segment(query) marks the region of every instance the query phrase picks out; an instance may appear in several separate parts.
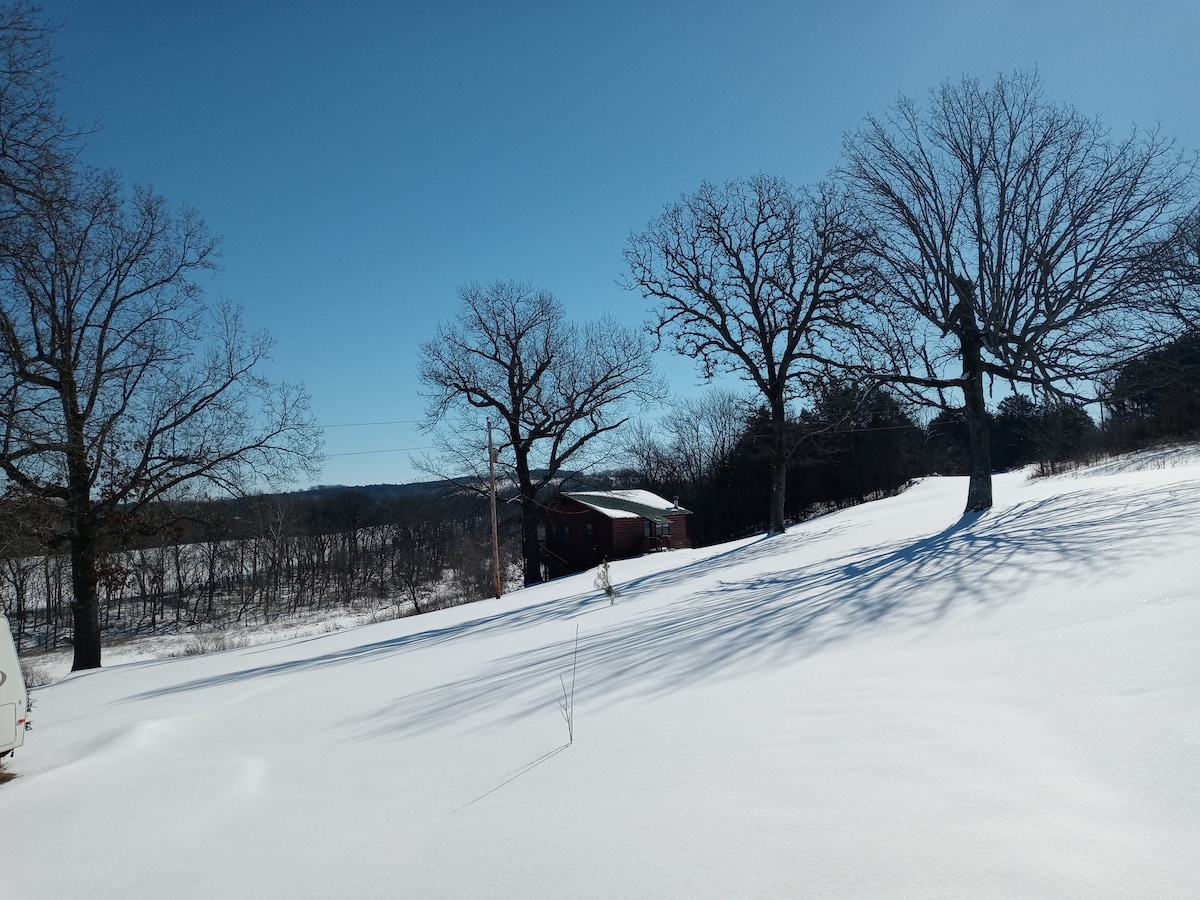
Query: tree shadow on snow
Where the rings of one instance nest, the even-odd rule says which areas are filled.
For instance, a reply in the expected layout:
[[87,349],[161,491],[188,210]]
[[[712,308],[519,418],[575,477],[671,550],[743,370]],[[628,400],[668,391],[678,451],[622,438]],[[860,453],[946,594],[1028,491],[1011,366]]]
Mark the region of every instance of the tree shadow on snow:
[[[954,608],[981,608],[1021,599],[1031,586],[1053,577],[1091,581],[1149,563],[1142,555],[1148,538],[1167,556],[1189,539],[1182,525],[1200,516],[1200,493],[1192,483],[1111,492],[1066,494],[960,518],[940,532],[920,539],[835,554],[812,562],[814,543],[846,535],[837,515],[793,529],[785,535],[749,542],[679,569],[650,574],[618,585],[621,605],[634,605],[694,580],[707,588],[662,606],[646,603],[647,612],[607,626],[579,632],[579,703],[613,702],[624,696],[660,694],[702,679],[803,658],[829,644],[869,634],[886,624],[918,626],[938,621]],[[403,693],[387,704],[340,723],[354,734],[381,736],[417,732],[460,720],[475,722],[517,718],[555,708],[560,673],[570,672],[575,629],[563,629],[563,641],[482,662],[462,678]],[[171,694],[285,672],[346,663],[437,643],[559,620],[567,622],[609,604],[602,593],[591,591],[332,653],[256,667],[165,687],[138,696]],[[790,546],[807,562],[763,575],[758,559],[768,554],[786,562]]]
[[[940,621],[953,607],[985,607],[1019,599],[1031,586],[1050,576],[1091,581],[1149,563],[1140,553],[1149,537],[1165,555],[1181,543],[1181,524],[1200,515],[1200,500],[1193,485],[1100,496],[1092,494],[1063,495],[984,514],[966,514],[944,530],[923,539],[880,547],[865,554],[861,550],[747,580],[721,580],[705,591],[616,626],[580,635],[579,702],[610,702],[627,695],[654,695],[719,674],[798,659],[828,644],[871,632],[886,622],[920,625]],[[375,733],[431,727],[496,707],[516,718],[553,707],[560,673],[570,669],[573,648],[570,635],[561,642],[493,661],[464,678],[400,697],[389,707],[366,716]],[[636,603],[638,592],[632,585],[622,585],[623,602]],[[802,544],[807,536],[801,529],[782,538]],[[653,590],[657,575],[642,580],[643,590]]]

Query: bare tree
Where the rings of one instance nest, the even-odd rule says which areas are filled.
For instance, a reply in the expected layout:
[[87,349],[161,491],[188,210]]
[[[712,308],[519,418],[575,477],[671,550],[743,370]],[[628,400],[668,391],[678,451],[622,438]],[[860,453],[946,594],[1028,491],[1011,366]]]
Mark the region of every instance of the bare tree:
[[635,460],[638,475],[651,483],[688,485],[694,490],[716,473],[732,452],[744,430],[746,420],[753,414],[752,405],[742,396],[729,390],[711,389],[698,397],[677,399],[671,403],[669,411],[653,424],[643,421],[630,431],[624,447],[625,454]]
[[100,551],[149,503],[197,479],[228,491],[244,490],[260,479],[285,480],[294,466],[309,467],[319,452],[319,438],[302,388],[269,382],[256,373],[271,347],[266,335],[246,335],[237,311],[225,306],[213,312],[204,305],[195,277],[210,268],[216,244],[193,212],[170,213],[161,198],[143,189],[126,198],[114,175],[81,171],[65,189],[31,204],[4,229],[10,256],[0,262],[0,407],[3,411],[0,468],[12,489],[59,504],[72,564],[75,670],[100,665],[97,569]]
[[821,361],[837,355],[829,340],[842,314],[860,245],[861,231],[839,193],[829,186],[803,193],[777,177],[761,175],[744,182],[731,182],[719,187],[706,183],[696,193],[668,206],[642,234],[631,237],[625,253],[632,275],[629,285],[657,304],[656,335],[671,342],[676,352],[697,360],[706,379],[721,373],[735,373],[755,387],[770,412],[772,479],[768,526],[773,534],[783,531],[788,449],[786,438],[787,405],[799,391],[799,377]]
[[1151,322],[1163,323],[1162,345],[1169,345],[1183,334],[1200,327],[1200,207],[1182,217],[1168,236],[1157,246],[1147,262],[1147,275],[1157,287],[1146,308]]
[[562,304],[549,293],[524,284],[498,281],[484,286],[472,284],[460,290],[461,304],[456,317],[440,324],[436,337],[421,346],[418,375],[427,392],[429,425],[434,426],[452,412],[459,414],[449,462],[461,471],[471,472],[486,464],[485,420],[494,416],[503,433],[496,447],[500,462],[518,488],[522,512],[522,544],[526,585],[542,581],[540,548],[537,531],[541,496],[564,475],[567,463],[581,464],[585,450],[594,450],[600,440],[625,423],[630,403],[656,400],[661,393],[645,337],[608,317],[582,326],[567,321]]
[[984,379],[999,379],[1048,396],[1075,396],[1132,342],[1135,310],[1149,287],[1143,263],[1146,253],[1187,200],[1191,168],[1160,134],[1133,132],[1117,141],[1096,121],[1044,100],[1037,74],[1000,75],[989,89],[968,78],[933,91],[928,112],[902,98],[884,119],[872,118],[845,140],[844,176],[875,229],[872,253],[879,278],[862,320],[869,364],[916,399],[949,407],[946,391],[963,393],[972,453],[967,511],[987,510],[992,504],[990,451]]
[[310,466],[319,452],[319,438],[300,387],[268,383],[257,371],[271,344],[265,335],[247,335],[236,310],[227,306],[214,311],[205,307],[196,278],[211,269],[216,244],[194,212],[170,213],[162,199],[146,189],[127,195],[116,177],[78,165],[78,134],[70,133],[53,105],[57,78],[51,68],[47,29],[38,24],[33,6],[20,4],[0,9],[0,322],[0,466],[6,494],[43,502],[52,510],[69,550],[72,570],[75,670],[101,665],[98,585],[103,554],[147,505],[200,480],[227,490],[242,490],[258,479],[284,478],[293,465]]
[[19,214],[25,204],[53,190],[68,173],[77,153],[79,133],[70,130],[55,107],[54,96],[58,78],[53,68],[49,42],[49,29],[39,21],[36,7],[29,3],[22,2],[0,7],[0,224]]

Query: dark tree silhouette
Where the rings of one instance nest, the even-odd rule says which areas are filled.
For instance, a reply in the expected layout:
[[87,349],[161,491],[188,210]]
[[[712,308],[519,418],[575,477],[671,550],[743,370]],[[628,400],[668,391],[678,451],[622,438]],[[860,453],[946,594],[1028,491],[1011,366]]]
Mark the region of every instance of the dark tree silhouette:
[[902,98],[884,119],[872,118],[846,138],[843,175],[874,229],[872,256],[879,276],[862,316],[866,363],[922,401],[949,408],[948,392],[962,392],[971,451],[967,510],[984,510],[992,505],[991,466],[984,382],[997,378],[1047,397],[1073,397],[1139,338],[1134,325],[1154,284],[1145,264],[1149,248],[1159,242],[1187,203],[1191,168],[1160,134],[1136,132],[1116,140],[1095,120],[1045,100],[1035,73],[999,76],[989,89],[970,79],[945,84],[933,94],[927,111]]
[[839,194],[826,185],[813,192],[799,191],[780,178],[761,175],[744,182],[731,182],[719,187],[706,183],[697,192],[667,207],[642,234],[631,237],[625,253],[632,274],[628,285],[656,304],[656,332],[679,353],[697,360],[706,379],[724,371],[736,374],[753,385],[770,414],[771,486],[768,523],[772,534],[783,531],[788,451],[786,428],[788,402],[800,392],[799,379],[810,366],[837,355],[830,343],[833,327],[840,322],[854,261],[860,251],[861,232]]
[[418,375],[427,392],[429,426],[434,427],[453,411],[459,415],[453,434],[443,441],[443,460],[430,466],[434,470],[451,466],[459,472],[476,473],[487,468],[486,422],[490,416],[501,429],[496,448],[499,464],[516,485],[520,497],[525,582],[530,585],[543,580],[538,526],[544,494],[565,474],[564,465],[582,463],[584,455],[626,422],[630,404],[658,399],[663,391],[654,374],[647,338],[609,318],[581,325],[567,321],[562,304],[550,293],[514,282],[494,282],[485,286],[471,284],[460,291],[461,304],[455,317],[440,324],[435,338],[421,346]]
[[1110,431],[1121,441],[1120,450],[1142,445],[1157,440],[1187,438],[1200,434],[1200,329],[1193,329],[1167,344],[1127,361],[1117,369],[1105,401],[1110,420]]
[[228,306],[214,312],[205,306],[195,277],[211,268],[216,245],[193,212],[171,213],[161,198],[144,189],[127,196],[114,175],[86,170],[74,161],[74,148],[53,108],[54,77],[47,67],[46,32],[32,25],[27,6],[0,12],[0,53],[10,65],[32,67],[0,73],[0,305],[0,465],[6,493],[40,500],[55,508],[71,555],[75,670],[101,665],[98,585],[104,541],[135,520],[141,508],[199,479],[228,490],[241,490],[260,479],[276,479],[315,460],[320,444],[303,389],[266,382],[256,371],[271,346],[265,335],[246,335],[237,312]]

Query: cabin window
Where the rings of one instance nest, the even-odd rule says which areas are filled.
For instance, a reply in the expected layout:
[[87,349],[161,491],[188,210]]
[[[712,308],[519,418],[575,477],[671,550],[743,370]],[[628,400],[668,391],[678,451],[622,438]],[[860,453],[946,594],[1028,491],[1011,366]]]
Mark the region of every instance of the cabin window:
[[644,537],[665,536],[669,536],[670,532],[670,525],[668,521],[660,524],[647,520],[643,520],[644,532]]

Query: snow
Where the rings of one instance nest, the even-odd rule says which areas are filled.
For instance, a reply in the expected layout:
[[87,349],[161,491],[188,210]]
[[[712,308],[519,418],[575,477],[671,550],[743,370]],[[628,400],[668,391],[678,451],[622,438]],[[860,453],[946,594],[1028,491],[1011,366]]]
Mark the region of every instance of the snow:
[[[588,573],[465,607],[205,656],[133,662],[75,676],[35,691],[34,730],[10,768],[21,776],[0,788],[6,897],[491,897],[1183,898],[1195,896],[1200,871],[1200,458],[1183,453],[1151,465],[1109,466],[1049,479],[1000,476],[993,511],[963,519],[964,481],[928,478],[902,495],[808,522],[776,537],[610,563],[614,606]],[[579,628],[571,745],[559,704],[570,681]]]
[[640,518],[646,515],[648,511],[666,513],[676,512],[683,513],[689,512],[674,503],[646,490],[632,489],[622,490],[571,492],[564,495],[610,518],[617,519],[627,519]]

